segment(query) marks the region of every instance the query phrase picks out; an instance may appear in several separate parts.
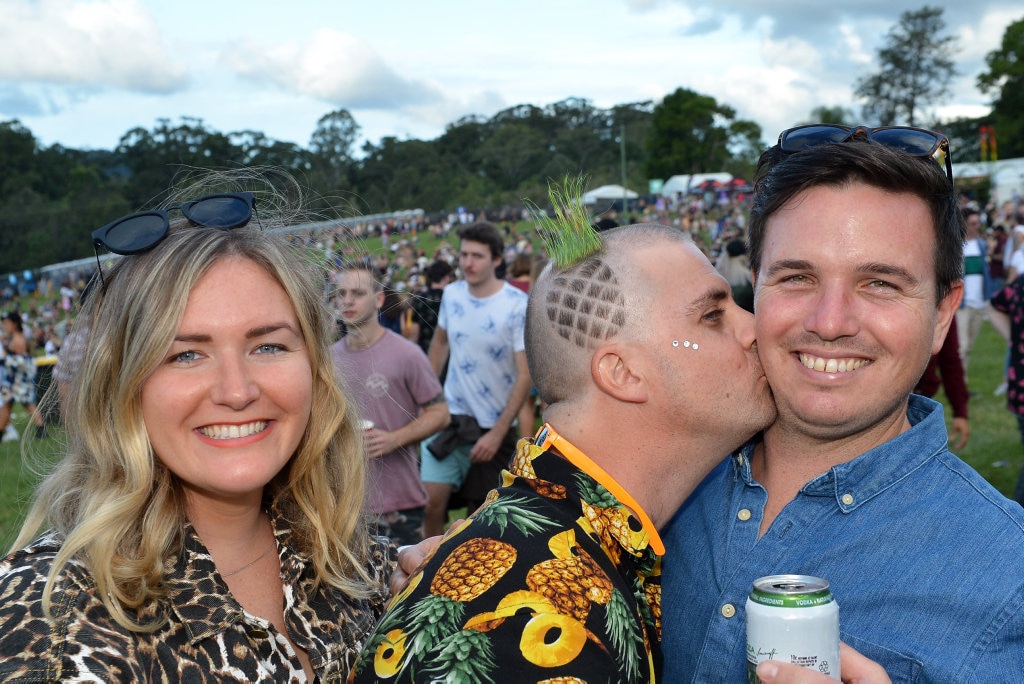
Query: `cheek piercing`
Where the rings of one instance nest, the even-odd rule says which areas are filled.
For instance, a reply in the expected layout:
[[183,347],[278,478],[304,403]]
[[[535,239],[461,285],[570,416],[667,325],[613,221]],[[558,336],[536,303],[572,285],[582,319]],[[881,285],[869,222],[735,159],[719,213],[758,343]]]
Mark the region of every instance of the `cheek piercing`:
[[[683,341],[683,346],[686,348],[691,348],[694,350],[698,350],[699,347],[697,343],[692,343],[688,340]],[[679,347],[679,340],[672,340],[672,347]]]

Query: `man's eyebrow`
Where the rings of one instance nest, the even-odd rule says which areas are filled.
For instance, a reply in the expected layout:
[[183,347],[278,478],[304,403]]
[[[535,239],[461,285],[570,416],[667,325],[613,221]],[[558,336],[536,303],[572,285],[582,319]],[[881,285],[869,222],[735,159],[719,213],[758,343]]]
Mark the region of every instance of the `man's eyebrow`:
[[773,262],[765,268],[765,275],[769,277],[773,276],[779,272],[788,270],[803,271],[813,270],[811,262],[803,260],[789,259]]
[[868,275],[882,275],[893,276],[907,283],[915,285],[920,283],[920,279],[910,271],[901,266],[882,262],[868,262],[857,267],[858,272]]
[[[879,275],[895,277],[905,282],[916,285],[920,283],[920,279],[907,269],[901,266],[883,262],[867,262],[855,265],[855,270],[859,273],[866,275]],[[803,260],[780,260],[769,265],[766,269],[766,274],[769,278],[781,271],[812,271],[816,270],[811,262]]]
[[702,313],[708,306],[720,304],[723,300],[727,299],[731,296],[729,291],[725,288],[716,286],[709,289],[692,301],[686,308],[687,315],[694,315]]

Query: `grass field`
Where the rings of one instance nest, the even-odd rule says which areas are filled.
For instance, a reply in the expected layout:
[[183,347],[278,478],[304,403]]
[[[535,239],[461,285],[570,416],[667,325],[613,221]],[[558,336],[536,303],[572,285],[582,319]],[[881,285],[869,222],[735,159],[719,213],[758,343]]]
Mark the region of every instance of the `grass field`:
[[[1014,417],[1007,411],[1005,396],[995,397],[992,390],[1001,382],[1006,344],[994,329],[985,323],[972,355],[969,371],[969,388],[978,394],[969,404],[971,433],[968,445],[957,453],[1007,496],[1012,496],[1018,474],[1024,464],[1024,451]],[[58,427],[51,430],[52,438],[26,443],[33,451],[32,459],[22,459],[22,445],[16,442],[0,442],[0,547],[6,550],[16,533],[38,477],[27,463],[43,464],[60,455],[62,431]],[[416,245],[430,255],[434,253],[438,241],[425,232]],[[20,431],[24,430],[29,419],[22,408],[15,411],[15,424]],[[371,252],[380,251],[379,238],[365,241]],[[521,223],[515,227],[517,233],[528,235],[529,224]],[[948,404],[946,404],[947,424],[952,416]],[[946,403],[941,391],[936,398]],[[449,240],[456,243],[453,235]]]
[[[1000,382],[1005,348],[1002,340],[991,326],[985,323],[970,365],[970,386],[980,395],[970,401],[970,439],[967,446],[958,454],[1005,494],[1012,495],[1017,476],[1024,462],[1024,452],[1014,418],[1005,407],[1005,397],[994,397],[991,392]],[[13,539],[37,478],[23,462],[20,442],[0,442],[0,545],[5,551]],[[29,445],[35,453],[29,462],[45,461],[59,455],[62,436],[61,429],[51,429],[52,438],[45,440],[31,440]],[[19,430],[25,430],[28,419],[22,410],[16,412],[15,423]],[[947,404],[947,419],[952,417]],[[940,392],[939,399],[945,401]]]

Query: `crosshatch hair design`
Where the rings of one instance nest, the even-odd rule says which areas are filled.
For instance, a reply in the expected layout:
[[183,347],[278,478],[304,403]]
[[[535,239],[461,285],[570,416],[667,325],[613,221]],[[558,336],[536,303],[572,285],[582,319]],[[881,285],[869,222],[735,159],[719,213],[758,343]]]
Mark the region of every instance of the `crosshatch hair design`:
[[548,320],[557,326],[558,335],[582,348],[592,348],[599,342],[615,335],[626,322],[626,304],[618,281],[613,271],[603,260],[597,258],[555,276],[545,301]]

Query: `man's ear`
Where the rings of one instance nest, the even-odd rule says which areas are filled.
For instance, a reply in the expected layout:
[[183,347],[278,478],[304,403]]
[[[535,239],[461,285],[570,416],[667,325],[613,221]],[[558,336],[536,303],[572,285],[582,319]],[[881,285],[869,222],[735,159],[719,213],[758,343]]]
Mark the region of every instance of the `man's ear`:
[[648,401],[649,393],[643,367],[638,363],[639,357],[634,348],[617,343],[601,345],[592,356],[591,371],[594,382],[602,392],[620,401],[631,403],[643,403]]
[[938,304],[938,308],[931,352],[933,356],[939,352],[944,342],[950,326],[953,322],[957,310],[960,306],[963,297],[964,283],[961,279],[953,283],[949,292]]

